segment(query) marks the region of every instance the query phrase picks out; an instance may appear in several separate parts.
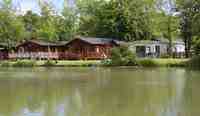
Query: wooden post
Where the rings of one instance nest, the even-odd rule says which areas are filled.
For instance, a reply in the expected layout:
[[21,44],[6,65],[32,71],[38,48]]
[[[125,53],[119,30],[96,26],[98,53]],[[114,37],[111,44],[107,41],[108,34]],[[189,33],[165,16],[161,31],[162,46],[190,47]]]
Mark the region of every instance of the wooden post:
[[47,55],[48,58],[46,59],[50,60],[49,55],[50,57],[50,51],[51,53],[49,42],[48,45],[48,57]]

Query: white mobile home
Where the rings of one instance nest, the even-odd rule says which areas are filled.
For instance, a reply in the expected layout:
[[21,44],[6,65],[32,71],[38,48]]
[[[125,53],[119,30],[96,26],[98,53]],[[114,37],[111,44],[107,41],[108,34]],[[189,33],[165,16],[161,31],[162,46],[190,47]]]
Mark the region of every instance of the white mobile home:
[[[130,43],[129,42],[129,47],[131,51],[132,51],[137,54],[135,55],[138,57],[149,57],[156,58],[164,56],[166,56],[169,50],[169,41],[168,41],[164,39],[165,40],[143,40],[137,41]],[[176,41],[173,41],[173,46],[172,48],[174,57],[180,57],[184,55],[185,51],[185,46],[184,42],[183,42],[180,40]]]

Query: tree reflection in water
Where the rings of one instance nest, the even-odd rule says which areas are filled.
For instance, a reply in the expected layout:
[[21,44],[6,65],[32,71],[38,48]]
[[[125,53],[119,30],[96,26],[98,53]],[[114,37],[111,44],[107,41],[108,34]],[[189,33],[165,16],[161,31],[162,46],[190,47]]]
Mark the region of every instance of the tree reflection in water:
[[[198,100],[198,97],[194,97],[190,92],[190,87],[194,87],[192,84],[195,83],[195,88],[200,86],[196,84],[200,81],[196,76],[184,69],[169,69],[165,68],[149,69],[119,68],[52,68],[48,69],[42,68],[28,69],[2,69],[0,73],[0,115],[7,116],[130,116],[134,115],[141,116],[184,116],[188,112],[192,115],[193,110],[200,105],[194,104],[194,100]],[[188,77],[193,78],[188,81]],[[193,99],[189,99],[188,96],[192,97]],[[200,97],[200,93],[196,95]],[[195,73],[200,74],[200,71]],[[193,104],[197,105],[193,106]]]

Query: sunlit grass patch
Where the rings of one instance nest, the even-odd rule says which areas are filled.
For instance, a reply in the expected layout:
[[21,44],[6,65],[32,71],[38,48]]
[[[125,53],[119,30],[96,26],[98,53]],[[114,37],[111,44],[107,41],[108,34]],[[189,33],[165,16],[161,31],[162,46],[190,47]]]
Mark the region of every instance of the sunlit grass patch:
[[140,66],[149,67],[154,67],[156,66],[161,67],[159,66],[168,67],[185,67],[187,65],[188,59],[175,59],[171,58],[167,59],[155,59],[145,58],[143,59],[138,59],[137,61]]

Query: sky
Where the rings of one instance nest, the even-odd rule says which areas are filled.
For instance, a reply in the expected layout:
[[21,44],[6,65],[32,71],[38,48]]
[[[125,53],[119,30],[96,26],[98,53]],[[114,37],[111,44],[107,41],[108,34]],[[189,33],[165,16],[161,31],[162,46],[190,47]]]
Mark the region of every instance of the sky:
[[[39,8],[38,3],[37,1],[39,0],[12,0],[12,2],[14,9],[18,10],[16,12],[19,14],[24,14],[27,12],[25,11],[31,10],[36,13],[39,13],[40,11],[40,6]],[[48,1],[52,2],[54,7],[57,12],[60,12],[62,10],[64,2],[64,0],[43,0],[48,2],[50,2]],[[166,12],[170,13],[171,12],[170,9],[172,5],[174,0],[163,0],[162,2],[163,8]],[[72,6],[74,5],[74,1],[76,0],[67,0],[69,5]],[[3,0],[0,0],[1,1]]]
[[[36,13],[39,13],[40,11],[40,9],[38,5],[38,1],[37,3],[38,0],[12,0],[12,4],[15,9],[16,9],[18,13],[23,14],[24,14],[26,11],[31,10]],[[48,2],[50,1],[53,3],[53,7],[54,5],[56,11],[58,11],[58,12],[62,10],[64,2],[64,0],[43,0]],[[69,5],[73,6],[72,5],[74,4],[74,0],[68,0]],[[1,1],[3,0],[0,0]]]

